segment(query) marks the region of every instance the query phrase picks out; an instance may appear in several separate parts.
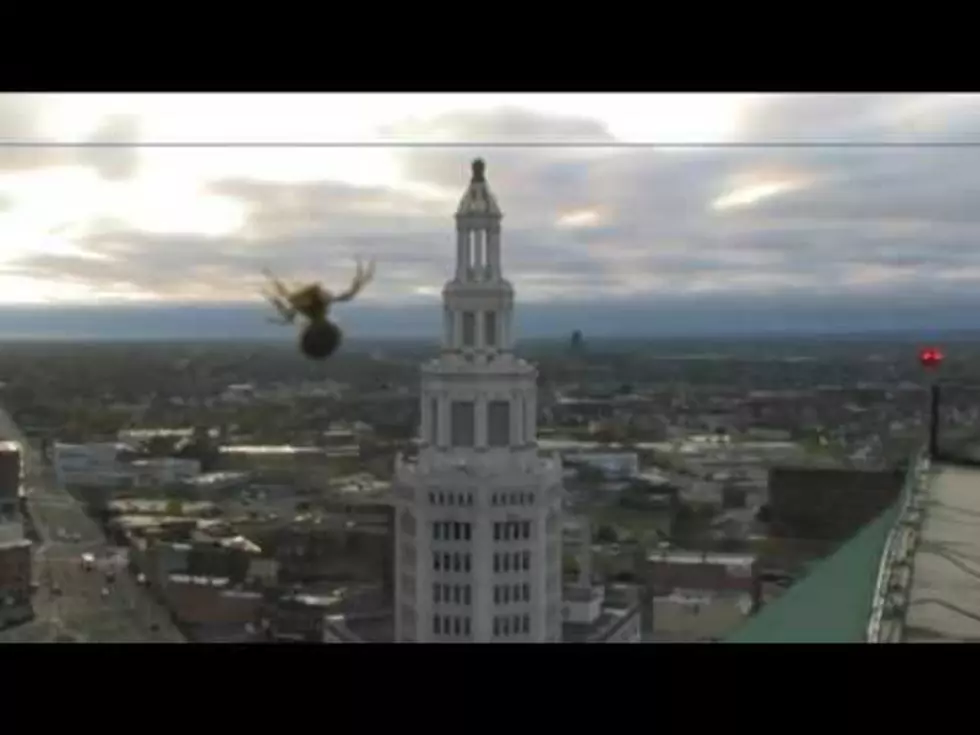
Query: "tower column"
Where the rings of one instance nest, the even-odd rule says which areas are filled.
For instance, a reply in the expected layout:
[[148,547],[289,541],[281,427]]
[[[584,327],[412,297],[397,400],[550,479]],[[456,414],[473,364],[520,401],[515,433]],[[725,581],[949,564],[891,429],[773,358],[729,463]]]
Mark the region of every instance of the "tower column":
[[488,275],[491,280],[496,280],[500,278],[502,273],[500,242],[500,232],[499,227],[490,227],[487,232],[487,245]]
[[475,446],[478,448],[484,448],[488,447],[487,426],[488,412],[486,395],[479,395],[475,403],[475,419],[476,423],[475,432]]
[[469,262],[469,252],[470,232],[461,226],[457,227],[457,247],[456,270],[456,280],[465,280],[467,269]]

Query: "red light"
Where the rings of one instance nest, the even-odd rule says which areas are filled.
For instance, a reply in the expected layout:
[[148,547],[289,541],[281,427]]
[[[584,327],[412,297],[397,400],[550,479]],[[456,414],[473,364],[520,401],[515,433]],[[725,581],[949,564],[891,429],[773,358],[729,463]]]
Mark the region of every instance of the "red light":
[[919,358],[921,364],[924,368],[929,370],[938,368],[944,359],[943,353],[938,348],[930,347],[920,349]]

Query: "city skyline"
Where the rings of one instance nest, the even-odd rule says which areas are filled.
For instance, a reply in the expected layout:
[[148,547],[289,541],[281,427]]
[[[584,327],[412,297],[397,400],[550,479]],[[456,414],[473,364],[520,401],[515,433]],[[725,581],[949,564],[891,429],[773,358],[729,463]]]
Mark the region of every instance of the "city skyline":
[[[591,315],[625,329],[632,319],[639,331],[668,331],[667,317],[695,332],[729,331],[753,321],[764,331],[902,328],[911,320],[930,328],[963,328],[959,315],[980,305],[975,289],[980,276],[973,198],[980,190],[980,148],[947,145],[980,142],[980,99],[975,95],[445,95],[0,95],[0,140],[10,143],[216,143],[216,147],[4,147],[0,152],[0,306],[0,334],[18,330],[1,322],[45,318],[34,307],[87,305],[157,316],[194,305],[198,314],[236,313],[243,333],[251,328],[263,266],[289,279],[323,279],[329,286],[347,283],[357,255],[379,260],[378,281],[341,317],[378,335],[387,331],[432,334],[423,314],[437,304],[453,244],[446,234],[461,178],[476,155],[486,157],[507,214],[506,267],[521,294],[534,333],[566,330]],[[402,143],[392,148],[233,147],[241,143]],[[506,144],[569,143],[565,148],[497,147]],[[404,144],[439,142],[473,147],[411,148]],[[616,147],[651,142],[662,147]],[[701,148],[665,147],[700,142]]]

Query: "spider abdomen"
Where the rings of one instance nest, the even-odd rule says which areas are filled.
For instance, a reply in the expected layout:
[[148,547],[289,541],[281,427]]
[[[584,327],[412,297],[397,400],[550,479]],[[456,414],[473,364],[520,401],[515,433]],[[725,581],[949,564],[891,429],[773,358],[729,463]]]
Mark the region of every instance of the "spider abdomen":
[[325,320],[317,320],[308,324],[301,334],[300,347],[304,355],[311,359],[322,360],[329,358],[338,348],[342,341],[342,331],[332,322]]

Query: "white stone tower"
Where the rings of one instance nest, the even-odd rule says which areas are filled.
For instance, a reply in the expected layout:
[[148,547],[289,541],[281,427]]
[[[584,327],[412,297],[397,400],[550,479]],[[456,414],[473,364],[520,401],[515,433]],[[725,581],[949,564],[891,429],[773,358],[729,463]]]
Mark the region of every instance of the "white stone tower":
[[396,640],[410,642],[558,642],[561,637],[561,505],[563,493],[559,460],[539,457],[536,440],[536,368],[512,354],[514,289],[503,277],[501,263],[501,212],[485,178],[485,164],[479,159],[472,164],[472,178],[456,212],[457,245],[455,274],[443,290],[444,331],[441,354],[422,367],[420,449],[416,461],[400,460],[396,469],[397,527],[396,556]]

